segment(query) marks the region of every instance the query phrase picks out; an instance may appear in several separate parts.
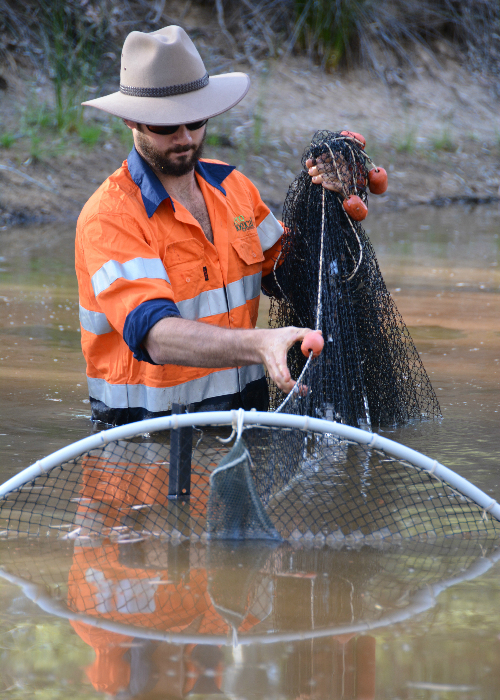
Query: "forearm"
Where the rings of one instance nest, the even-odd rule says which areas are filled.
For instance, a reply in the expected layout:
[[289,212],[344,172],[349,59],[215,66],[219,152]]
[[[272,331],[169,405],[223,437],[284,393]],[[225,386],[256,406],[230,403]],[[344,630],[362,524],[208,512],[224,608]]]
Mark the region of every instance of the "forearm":
[[285,392],[289,392],[295,384],[287,367],[287,352],[293,344],[302,340],[309,330],[292,327],[276,329],[228,329],[175,317],[162,319],[151,328],[144,341],[145,346],[152,360],[158,364],[167,364],[208,368],[221,368],[242,366],[260,363],[264,364],[272,380]]
[[264,361],[262,348],[265,331],[258,329],[247,330],[223,328],[196,321],[192,321],[177,317],[169,317],[161,320],[148,332],[144,344],[152,360],[158,364],[168,364],[197,367],[212,368],[234,367],[255,364]]

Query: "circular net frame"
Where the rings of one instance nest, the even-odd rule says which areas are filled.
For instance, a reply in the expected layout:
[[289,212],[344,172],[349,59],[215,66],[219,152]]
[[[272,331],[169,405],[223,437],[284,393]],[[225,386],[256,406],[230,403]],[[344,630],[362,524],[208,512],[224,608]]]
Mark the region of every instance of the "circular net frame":
[[173,431],[161,431],[128,439],[112,440],[102,447],[91,449],[18,487],[0,499],[0,539],[40,536],[91,544],[103,538],[134,541],[152,536],[174,541],[247,540],[305,542],[337,548],[361,544],[377,546],[384,541],[420,540],[434,542],[444,537],[499,539],[500,522],[468,497],[429,472],[388,452],[326,433],[298,429],[257,426],[247,428],[234,445],[219,442],[228,435],[229,428],[211,426],[191,430],[188,435],[190,471],[189,495],[169,496]]

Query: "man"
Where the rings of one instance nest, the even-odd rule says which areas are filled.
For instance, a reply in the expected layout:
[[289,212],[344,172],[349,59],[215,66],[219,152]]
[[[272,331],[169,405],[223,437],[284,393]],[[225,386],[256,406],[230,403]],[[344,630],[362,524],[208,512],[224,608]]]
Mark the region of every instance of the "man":
[[278,387],[287,393],[295,386],[287,366],[287,350],[305,337],[308,328],[256,329],[261,281],[265,287],[281,250],[283,230],[250,181],[232,167],[217,161],[200,160],[208,118],[227,111],[244,97],[249,88],[249,77],[239,72],[209,77],[194,44],[180,27],[170,26],[148,34],[134,31],[126,38],[122,53],[120,91],[85,103],[120,117],[133,132],[134,148],[120,169],[108,178],[86,204],[77,222],[76,267],[79,285],[82,346],[86,360],[92,418],[113,425],[169,413],[174,402],[190,406],[189,410],[267,409],[267,386],[263,364]]

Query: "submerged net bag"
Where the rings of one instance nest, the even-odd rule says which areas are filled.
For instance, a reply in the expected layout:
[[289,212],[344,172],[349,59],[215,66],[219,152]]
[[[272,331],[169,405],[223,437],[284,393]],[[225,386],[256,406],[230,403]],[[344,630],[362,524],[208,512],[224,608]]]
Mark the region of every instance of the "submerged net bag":
[[[353,196],[363,203],[367,202],[370,160],[357,140],[346,132],[318,131],[301,159],[304,169],[289,188],[283,211],[283,221],[287,235],[283,250],[275,266],[273,280],[268,291],[275,296],[271,300],[271,326],[278,327],[293,325],[322,331],[325,344],[321,356],[308,366],[304,374],[306,360],[297,345],[289,352],[289,365],[292,375],[308,387],[307,396],[294,394],[285,407],[280,407],[286,396],[273,387],[273,408],[333,420],[355,426],[368,427],[379,424],[398,424],[414,419],[439,417],[440,411],[437,399],[410,335],[383,280],[372,245],[361,225],[344,208]],[[308,158],[316,163],[336,191],[332,191],[312,182],[306,168]]]
[[[500,507],[491,497],[434,460],[376,434],[329,421],[291,415],[240,411],[176,415],[117,427],[92,436],[44,458],[0,487],[0,535],[6,538],[21,535],[42,535],[89,540],[105,537],[135,540],[152,535],[175,541],[254,538],[294,542],[309,541],[335,548],[405,539],[435,540],[444,537],[497,537],[500,530]],[[227,440],[232,427],[237,439],[232,448]]]
[[265,539],[280,540],[281,538],[270,519],[258,494],[252,471],[255,471],[248,449],[243,439],[239,436],[234,446],[227,455],[223,457],[217,468],[210,474],[210,489],[207,507],[207,532],[212,538],[223,539]]

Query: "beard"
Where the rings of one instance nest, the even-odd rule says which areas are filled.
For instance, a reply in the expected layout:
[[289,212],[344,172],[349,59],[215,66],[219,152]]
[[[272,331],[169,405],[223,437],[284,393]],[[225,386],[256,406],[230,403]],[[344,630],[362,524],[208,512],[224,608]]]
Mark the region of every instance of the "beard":
[[[185,175],[194,170],[196,163],[202,156],[205,141],[206,129],[201,142],[198,146],[179,146],[163,151],[156,148],[142,132],[137,133],[137,142],[138,150],[153,170],[158,171],[165,175],[179,177]],[[173,159],[170,155],[184,153],[187,155],[181,159]]]

